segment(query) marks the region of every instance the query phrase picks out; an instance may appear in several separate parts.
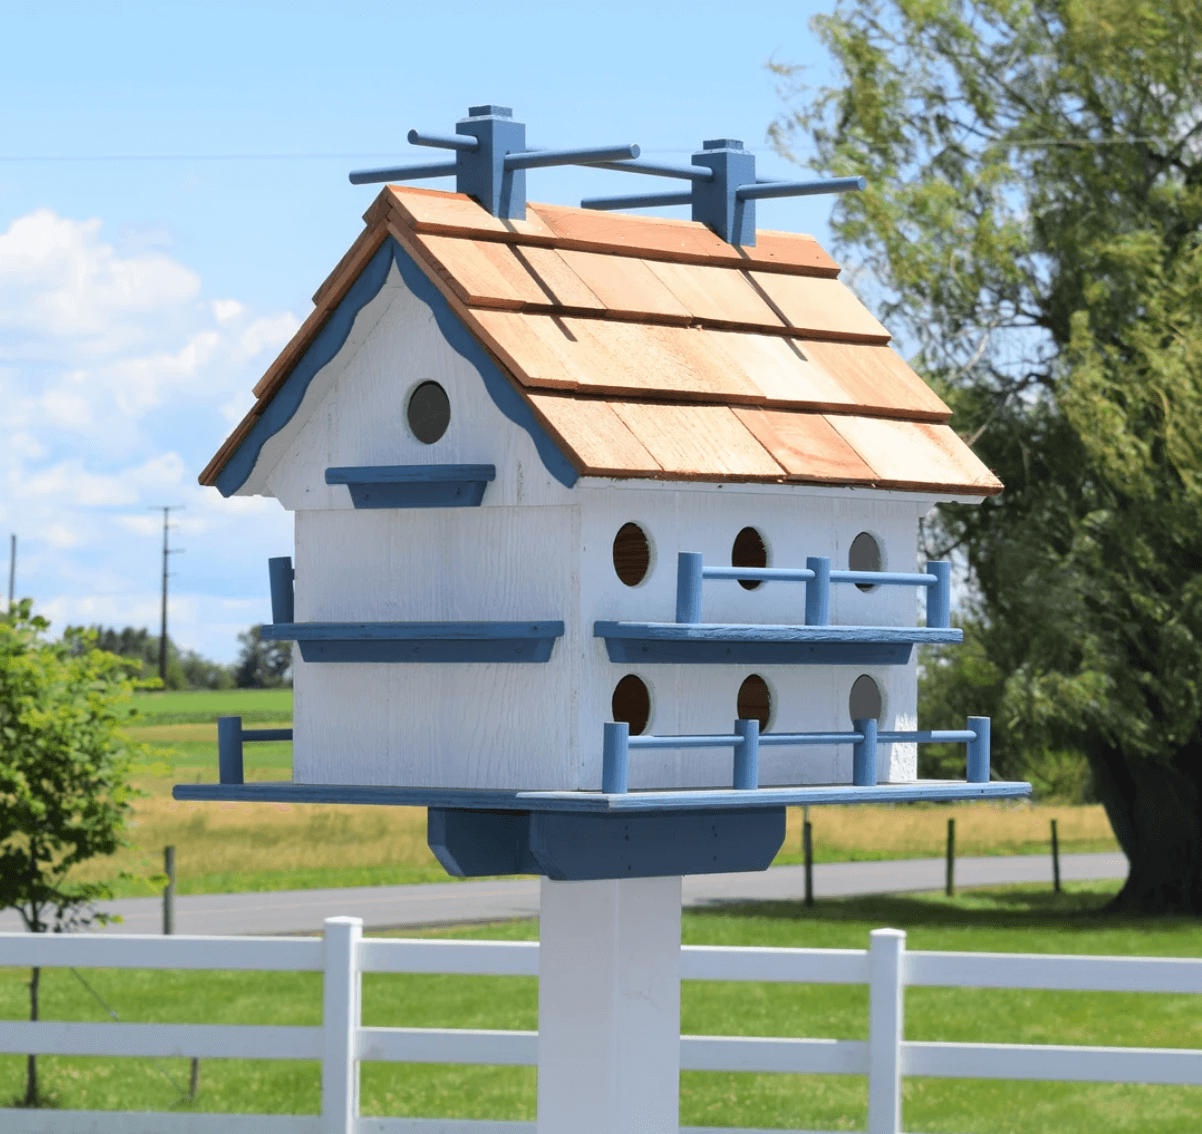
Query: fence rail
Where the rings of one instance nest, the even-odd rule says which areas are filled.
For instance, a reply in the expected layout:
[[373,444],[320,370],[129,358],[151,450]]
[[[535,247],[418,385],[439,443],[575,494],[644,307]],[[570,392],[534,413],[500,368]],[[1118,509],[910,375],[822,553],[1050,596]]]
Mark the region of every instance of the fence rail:
[[[537,1032],[458,1029],[369,1027],[360,1026],[360,976],[363,972],[538,976],[538,943],[363,939],[358,919],[328,919],[324,939],[0,934],[0,966],[323,972],[323,1023],[319,1026],[157,1024],[0,1021],[0,1052],[15,1054],[320,1060],[322,1067],[322,1114],[289,1116],[0,1110],[0,1128],[9,1134],[523,1134],[533,1134],[532,1122],[363,1117],[357,1111],[359,1061],[537,1066]],[[905,987],[967,987],[1186,994],[1202,994],[1202,959],[906,952],[904,932],[878,929],[868,950],[682,947],[679,970],[683,980],[869,985],[869,1040],[778,1037],[681,1036],[680,1065],[684,1070],[794,1074],[868,1075],[870,1134],[900,1134],[903,1076],[1202,1085],[1202,1050],[908,1041],[903,1037]]]

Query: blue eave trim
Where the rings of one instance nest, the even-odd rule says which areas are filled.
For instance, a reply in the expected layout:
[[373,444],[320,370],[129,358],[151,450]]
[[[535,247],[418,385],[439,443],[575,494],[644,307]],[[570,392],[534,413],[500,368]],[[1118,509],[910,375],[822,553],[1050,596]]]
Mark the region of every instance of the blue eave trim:
[[903,665],[909,661],[914,644],[961,643],[964,633],[958,628],[831,626],[680,623],[645,623],[598,621],[594,623],[594,636],[605,640],[609,661],[625,663],[679,664]]
[[555,640],[565,634],[563,621],[534,622],[408,622],[342,623],[322,622],[264,625],[259,633],[264,640],[296,641],[305,662],[354,663],[542,663],[550,660]]
[[315,375],[336,356],[348,337],[358,314],[382,289],[394,262],[410,293],[428,306],[445,341],[478,371],[488,394],[501,413],[529,434],[541,459],[551,476],[570,489],[580,476],[539,423],[529,405],[451,309],[443,295],[393,237],[389,236],[364,268],[234,453],[214,480],[217,487],[228,498],[246,483],[266,442],[286,426],[298,410]]
[[347,484],[355,509],[454,507],[472,507],[481,505],[487,484],[497,478],[495,465],[464,465],[332,467],[325,470],[326,484]]
[[771,787],[752,790],[710,789],[639,791],[609,795],[598,792],[535,792],[344,785],[301,784],[274,782],[233,785],[209,784],[182,784],[174,786],[173,797],[179,800],[216,800],[243,802],[332,803],[436,807],[524,812],[618,813],[714,809],[750,809],[777,806],[1019,798],[1031,795],[1031,784],[1024,782],[967,783],[962,781],[921,781],[858,787],[847,784]]

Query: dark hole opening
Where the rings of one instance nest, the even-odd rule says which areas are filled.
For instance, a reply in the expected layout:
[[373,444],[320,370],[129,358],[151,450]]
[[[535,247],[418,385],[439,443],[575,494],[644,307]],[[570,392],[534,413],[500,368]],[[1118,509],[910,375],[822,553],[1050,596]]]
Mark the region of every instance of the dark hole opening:
[[645,729],[649,719],[651,705],[649,691],[645,683],[638,677],[629,673],[618,682],[613,692],[611,706],[614,721],[628,723],[631,735],[640,735]]
[[[731,553],[731,566],[738,567],[765,568],[768,564],[767,549],[762,537],[756,529],[750,526],[742,529],[735,538]],[[739,585],[748,590],[756,589],[761,585],[761,581],[739,579]]]
[[771,715],[771,695],[768,685],[759,674],[752,674],[745,679],[739,689],[737,699],[737,715],[739,719],[757,719],[762,731],[767,729]]
[[646,576],[650,565],[651,551],[648,539],[642,527],[630,521],[622,526],[615,537],[612,552],[614,569],[620,580],[627,586],[637,586]]
[[849,711],[851,719],[879,719],[882,711],[882,698],[880,690],[874,679],[867,675],[860,675],[853,684],[849,697]]
[[437,382],[429,381],[421,384],[412,392],[407,409],[407,418],[409,426],[415,437],[424,444],[433,444],[444,435],[449,425],[450,417],[449,399],[444,389]]
[[[854,539],[849,550],[848,561],[849,569],[853,571],[863,571],[880,572],[882,565],[881,549],[875,538],[867,532],[861,532]],[[874,585],[857,583],[856,585],[859,590],[867,592],[875,589]]]

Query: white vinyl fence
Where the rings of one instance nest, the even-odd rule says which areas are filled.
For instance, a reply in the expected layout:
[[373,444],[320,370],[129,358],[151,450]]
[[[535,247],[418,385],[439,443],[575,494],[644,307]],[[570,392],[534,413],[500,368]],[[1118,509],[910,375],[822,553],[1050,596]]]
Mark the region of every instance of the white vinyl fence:
[[[358,1116],[358,1061],[537,1066],[537,1032],[361,1027],[360,976],[363,972],[538,976],[538,943],[363,939],[358,918],[327,919],[323,938],[132,936],[0,934],[0,967],[20,966],[198,970],[311,971],[324,973],[322,1026],[217,1025],[0,1021],[0,1054],[19,1054],[317,1060],[322,1063],[322,1115],[289,1116],[0,1109],[0,1129],[9,1134],[532,1134],[534,1123]],[[680,974],[686,980],[867,984],[870,990],[869,1041],[790,1038],[681,1036],[681,1066],[684,1070],[868,1075],[870,1134],[898,1134],[901,1128],[900,1084],[903,1076],[1202,1085],[1202,1051],[1042,1045],[918,1042],[903,1039],[905,986],[923,986],[1202,994],[1202,960],[966,953],[906,952],[904,932],[883,928],[872,933],[870,950],[683,947]],[[719,1134],[706,1128],[684,1128],[698,1134]]]

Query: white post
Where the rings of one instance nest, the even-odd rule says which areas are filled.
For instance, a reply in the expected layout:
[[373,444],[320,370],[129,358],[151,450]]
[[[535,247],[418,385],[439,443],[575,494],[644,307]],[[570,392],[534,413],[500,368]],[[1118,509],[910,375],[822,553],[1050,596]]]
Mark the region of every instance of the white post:
[[541,880],[537,1134],[679,1134],[681,877],[565,883]]
[[358,1116],[359,1075],[355,1049],[357,1029],[360,1023],[361,985],[358,945],[362,935],[362,919],[350,917],[335,917],[324,920],[323,1050],[322,1075],[322,1134],[354,1134]]
[[905,931],[880,929],[871,932],[869,958],[869,1033],[868,1134],[901,1134],[901,1049],[904,1027],[904,977]]

